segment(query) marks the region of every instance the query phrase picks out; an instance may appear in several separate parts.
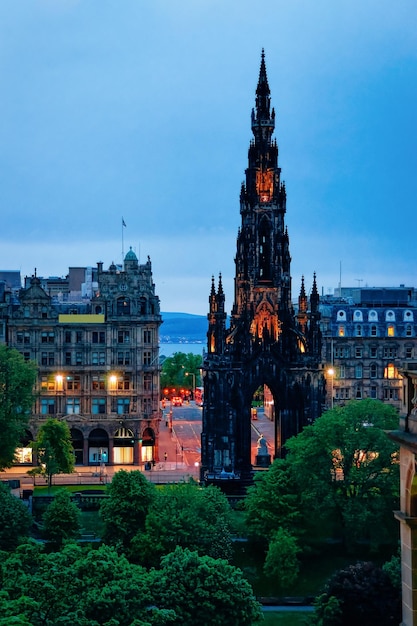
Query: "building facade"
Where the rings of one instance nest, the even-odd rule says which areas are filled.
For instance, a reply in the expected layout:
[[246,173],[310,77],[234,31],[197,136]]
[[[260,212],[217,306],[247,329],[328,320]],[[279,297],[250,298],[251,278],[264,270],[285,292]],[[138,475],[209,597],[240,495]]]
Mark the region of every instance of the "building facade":
[[251,125],[254,137],[250,143],[245,183],[241,187],[240,200],[241,225],[237,238],[235,290],[230,326],[226,327],[225,297],[220,276],[217,288],[213,279],[209,300],[207,353],[203,363],[204,379],[201,474],[203,481],[216,484],[235,492],[241,491],[252,479],[253,465],[269,463],[267,453],[254,459],[251,440],[251,409],[253,396],[260,387],[267,386],[273,399],[275,428],[274,455],[280,455],[284,442],[320,414],[323,402],[324,380],[321,368],[321,342],[319,300],[315,276],[311,296],[307,298],[303,284],[301,288],[298,315],[294,311],[291,300],[291,284],[289,238],[285,223],[286,191],[278,161],[278,147],[273,135],[275,124],[275,110],[271,109],[270,94],[263,51]]
[[141,265],[131,249],[125,256],[123,267],[111,264],[108,270],[103,270],[103,263],[98,263],[93,272],[90,268],[77,268],[78,288],[70,289],[70,279],[42,280],[35,275],[25,281],[25,288],[19,291],[4,288],[0,324],[5,342],[22,353],[26,359],[35,361],[38,366],[37,395],[27,435],[17,453],[17,463],[35,464],[29,443],[34,440],[41,424],[49,417],[65,420],[70,427],[77,464],[96,466],[103,464],[133,464],[138,466],[159,458],[158,439],[160,418],[159,395],[159,328],[161,321],[159,298],[155,294],[150,260]]
[[323,361],[327,385],[326,408],[343,404],[352,399],[373,398],[391,404],[400,412],[403,400],[403,386],[401,370],[417,368],[417,306],[414,289],[403,287],[397,288],[365,288],[345,291],[351,294],[332,298],[322,299],[320,307],[323,342]]

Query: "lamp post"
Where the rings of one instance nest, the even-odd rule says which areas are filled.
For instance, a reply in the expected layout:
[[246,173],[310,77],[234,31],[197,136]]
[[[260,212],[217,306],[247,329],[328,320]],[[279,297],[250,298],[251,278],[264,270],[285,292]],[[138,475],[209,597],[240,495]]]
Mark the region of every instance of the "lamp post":
[[195,398],[195,384],[196,378],[194,373],[186,372],[185,371],[185,376],[192,376],[192,385],[193,397],[193,401]]
[[330,381],[331,385],[330,384],[331,396],[331,409],[333,409],[334,402],[333,397],[333,386],[334,374],[334,370],[332,367],[327,370],[327,371],[328,376],[330,377]]

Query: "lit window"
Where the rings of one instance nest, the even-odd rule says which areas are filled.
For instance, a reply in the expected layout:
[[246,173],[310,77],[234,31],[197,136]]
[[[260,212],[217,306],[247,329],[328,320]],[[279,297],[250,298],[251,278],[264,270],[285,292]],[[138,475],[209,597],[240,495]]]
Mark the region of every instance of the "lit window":
[[81,386],[80,375],[75,375],[73,376],[68,376],[67,379],[67,390],[71,391],[75,390],[79,390]]
[[391,337],[395,336],[395,330],[394,325],[390,324],[387,328],[387,336]]
[[342,325],[340,325],[338,331],[338,335],[341,337],[345,336],[345,327]]
[[385,367],[384,372],[384,378],[389,379],[391,379],[398,378],[398,373],[397,369],[393,363],[390,363]]

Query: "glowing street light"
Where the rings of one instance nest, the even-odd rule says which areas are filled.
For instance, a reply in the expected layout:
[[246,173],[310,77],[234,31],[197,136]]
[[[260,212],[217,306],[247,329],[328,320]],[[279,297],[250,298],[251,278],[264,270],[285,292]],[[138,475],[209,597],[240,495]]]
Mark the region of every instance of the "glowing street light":
[[331,386],[330,384],[331,396],[331,409],[333,409],[334,402],[333,397],[333,388],[334,374],[335,372],[333,368],[332,367],[327,370],[327,373],[330,378]]
[[193,399],[195,399],[195,382],[196,378],[194,373],[186,372],[185,371],[185,376],[192,376],[192,383],[193,395]]

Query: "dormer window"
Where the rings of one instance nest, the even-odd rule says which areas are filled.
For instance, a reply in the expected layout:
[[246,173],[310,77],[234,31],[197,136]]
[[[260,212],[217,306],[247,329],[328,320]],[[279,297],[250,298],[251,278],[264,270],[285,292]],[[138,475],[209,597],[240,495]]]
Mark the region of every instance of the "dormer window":
[[356,310],[354,312],[353,318],[355,322],[362,322],[363,320],[363,316],[362,311]]
[[346,321],[346,311],[342,310],[339,310],[337,313],[337,321]]

